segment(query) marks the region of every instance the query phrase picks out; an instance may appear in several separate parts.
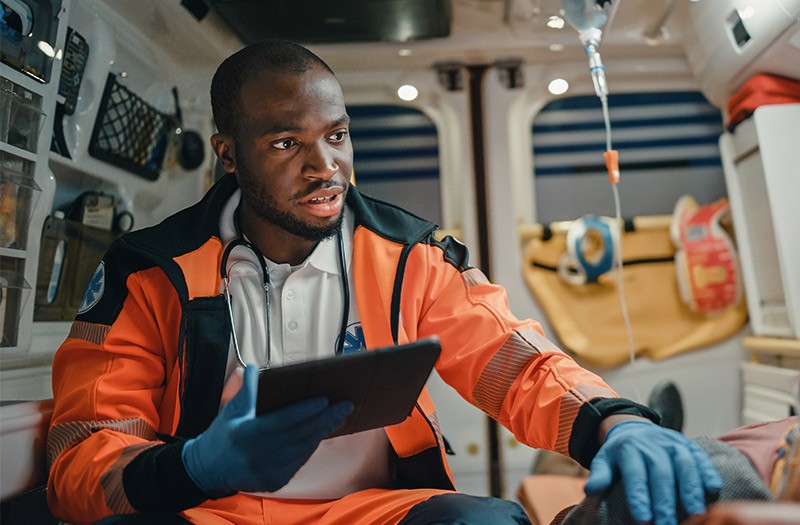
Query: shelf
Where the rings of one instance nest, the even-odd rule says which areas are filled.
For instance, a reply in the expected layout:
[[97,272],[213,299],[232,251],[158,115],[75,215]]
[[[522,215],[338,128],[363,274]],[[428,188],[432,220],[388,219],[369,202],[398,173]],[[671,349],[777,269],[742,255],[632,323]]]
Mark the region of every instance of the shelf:
[[0,177],[0,182],[10,183],[19,187],[35,191],[41,191],[41,189],[32,177],[25,174],[12,168],[5,168],[4,171]]
[[0,287],[9,289],[28,290],[32,288],[20,273],[10,270],[4,270],[0,269]]
[[0,247],[0,256],[6,257],[17,258],[21,258],[23,259],[27,257],[27,251],[23,250],[10,248]]
[[[46,162],[53,126],[56,94],[59,80],[60,59],[54,60],[38,49],[37,42],[47,42],[55,48],[59,40],[63,41],[67,29],[60,0],[41,2],[23,0],[34,11],[36,23],[19,45],[3,40],[3,59],[0,64],[0,161],[3,170],[0,179],[0,195],[3,199],[0,244],[0,285],[2,292],[0,299],[0,363],[2,370],[3,390],[0,399],[7,400],[15,393],[7,389],[9,377],[34,366],[43,366],[47,359],[52,359],[52,345],[46,350],[47,355],[35,355],[31,348],[32,318],[40,247],[41,224],[51,207],[55,185]],[[21,377],[17,384],[24,386],[26,381]]]
[[78,161],[70,159],[51,151],[49,155],[49,167],[62,184],[68,180],[80,186],[94,187],[100,184],[114,184],[134,190],[143,189],[154,186],[159,180],[152,181],[139,177],[132,173],[97,159],[87,154]]
[[34,153],[0,141],[0,150],[5,152],[16,156],[34,163],[37,162],[37,157],[35,153]]
[[19,85],[4,77],[0,81],[0,140],[8,144],[34,153],[38,152],[37,147],[42,136],[42,126],[47,115],[42,108],[44,98],[42,94]]
[[[34,161],[26,160],[14,154],[6,152],[14,147],[7,145],[0,153],[0,164],[3,168],[0,172],[0,216],[3,226],[0,230],[0,249],[23,250],[27,248],[30,241],[28,237],[29,225],[35,208],[41,193],[41,188],[34,179],[35,165]],[[26,252],[17,252],[22,254],[26,257]],[[15,256],[19,256],[11,252]]]
[[763,353],[776,354],[791,357],[800,357],[800,340],[794,339],[787,339],[763,337],[745,337],[742,344],[749,350],[754,353]]
[[787,339],[768,337],[759,337],[745,337],[742,344],[749,350],[750,356],[750,361],[758,364],[781,368],[800,370],[800,340],[796,339]]
[[0,75],[25,88],[34,93],[41,95],[48,89],[48,84],[42,83],[30,76],[1,62],[0,64]]

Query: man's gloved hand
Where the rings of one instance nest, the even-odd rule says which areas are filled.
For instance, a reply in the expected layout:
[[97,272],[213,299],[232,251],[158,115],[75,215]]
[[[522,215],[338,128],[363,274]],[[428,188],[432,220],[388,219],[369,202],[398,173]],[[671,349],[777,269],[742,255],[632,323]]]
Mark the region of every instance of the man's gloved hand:
[[671,525],[676,523],[676,491],[684,508],[690,515],[705,512],[705,495],[718,493],[722,487],[722,480],[707,454],[695,443],[676,431],[660,427],[650,422],[638,420],[627,420],[616,424],[607,432],[604,442],[591,464],[590,474],[585,486],[585,491],[588,496],[598,495],[609,489],[615,476],[620,475],[631,514],[636,520],[643,523],[653,521],[657,525]]
[[185,443],[182,452],[182,459],[187,472],[200,489],[213,497],[228,495],[238,491],[276,491],[287,483],[314,452],[322,440],[343,424],[354,405],[349,402],[340,402],[330,407],[326,398],[312,398],[260,416],[255,416],[258,368],[249,364],[245,369],[243,384],[240,390],[222,409],[206,431]]

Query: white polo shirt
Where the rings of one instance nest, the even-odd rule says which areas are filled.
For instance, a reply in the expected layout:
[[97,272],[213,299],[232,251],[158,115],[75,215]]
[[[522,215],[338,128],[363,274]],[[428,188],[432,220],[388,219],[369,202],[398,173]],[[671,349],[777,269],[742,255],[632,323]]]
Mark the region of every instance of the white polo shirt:
[[[338,238],[334,236],[320,242],[310,256],[300,265],[277,264],[265,258],[270,277],[270,308],[271,346],[270,367],[335,355],[341,325],[343,297]],[[325,440],[286,486],[273,493],[263,493],[266,497],[318,499],[336,499],[363,489],[390,486],[389,455],[389,441],[383,428]],[[261,367],[266,365],[265,302],[260,267],[253,252],[244,247],[236,247],[231,252],[228,263],[235,330],[243,360]],[[353,213],[345,206],[342,235],[350,293],[347,341],[344,352],[364,350],[357,307],[355,303],[351,262],[353,239]],[[233,216],[242,196],[238,189],[225,205],[220,220],[221,239],[225,245],[238,237]],[[231,341],[225,387],[223,393],[223,404],[233,396],[241,384],[240,367]]]

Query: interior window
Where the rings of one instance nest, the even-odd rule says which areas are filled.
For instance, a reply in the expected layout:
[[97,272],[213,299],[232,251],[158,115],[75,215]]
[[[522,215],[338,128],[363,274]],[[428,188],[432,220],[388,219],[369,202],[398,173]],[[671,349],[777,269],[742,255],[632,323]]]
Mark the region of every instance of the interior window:
[[439,175],[439,151],[437,133],[433,121],[421,111],[408,107],[389,105],[362,105],[347,107],[351,118],[350,131],[354,152],[354,165],[356,182],[359,190],[371,196],[401,206],[420,216],[437,223],[441,223],[441,213]]
[[[608,96],[612,133],[612,147],[619,151],[621,176],[620,189],[622,214],[626,217],[640,215],[671,214],[678,197],[689,193],[701,204],[709,203],[727,194],[717,141],[723,131],[721,114],[698,92],[617,94]],[[560,98],[548,104],[534,117],[532,129],[535,198],[538,222],[570,220],[586,214],[614,216],[614,202],[602,155],[606,148],[606,137],[600,102],[594,95]]]

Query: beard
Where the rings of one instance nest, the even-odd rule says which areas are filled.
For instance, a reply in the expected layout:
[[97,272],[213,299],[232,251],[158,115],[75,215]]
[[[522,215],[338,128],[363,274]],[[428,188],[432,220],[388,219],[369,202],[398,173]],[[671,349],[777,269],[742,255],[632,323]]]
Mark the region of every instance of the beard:
[[[313,242],[318,242],[333,236],[340,230],[343,219],[343,210],[333,223],[320,226],[303,220],[292,214],[278,209],[277,202],[273,196],[269,194],[246,173],[239,172],[239,183],[243,201],[247,202],[250,207],[259,218],[276,226],[294,235]],[[331,186],[330,182],[320,181],[310,188],[308,192]],[[341,196],[343,200],[346,194],[346,190]]]
[[273,224],[290,233],[310,241],[318,242],[334,236],[340,229],[343,219],[343,213],[340,213],[334,223],[322,226],[311,224],[296,217],[287,212],[279,211],[273,205],[275,200],[270,196],[266,196],[266,199],[259,199],[253,208],[255,212],[260,218]]

